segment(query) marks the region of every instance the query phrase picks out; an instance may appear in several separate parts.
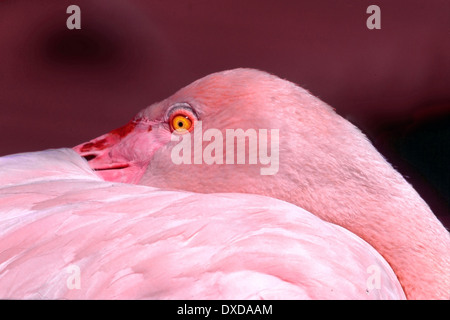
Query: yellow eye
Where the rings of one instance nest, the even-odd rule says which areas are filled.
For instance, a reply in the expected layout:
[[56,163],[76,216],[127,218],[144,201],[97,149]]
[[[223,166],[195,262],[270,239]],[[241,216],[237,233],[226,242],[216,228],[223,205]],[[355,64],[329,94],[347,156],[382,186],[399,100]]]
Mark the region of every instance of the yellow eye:
[[175,130],[179,132],[187,131],[191,129],[192,125],[192,122],[190,118],[184,115],[177,115],[172,118],[171,123],[173,130]]

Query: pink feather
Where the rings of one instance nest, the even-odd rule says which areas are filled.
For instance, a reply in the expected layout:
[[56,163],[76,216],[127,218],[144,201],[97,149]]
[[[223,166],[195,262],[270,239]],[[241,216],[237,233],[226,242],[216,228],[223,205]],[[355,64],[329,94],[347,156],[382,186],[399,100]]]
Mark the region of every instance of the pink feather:
[[[106,182],[94,175],[85,161],[69,148],[20,154],[0,158],[0,240],[0,298],[53,299],[321,299],[402,299],[404,295],[396,276],[385,260],[368,244],[357,236],[338,226],[324,221],[304,210],[286,202],[262,196],[243,194],[203,194],[161,190],[152,187]],[[381,288],[371,288],[368,280],[371,275],[367,270],[371,265],[379,270]],[[78,266],[80,273],[80,289],[70,287],[71,266]]]
[[[172,96],[141,111],[127,125],[72,148],[6,156],[0,159],[0,298],[77,298],[240,299],[263,298],[340,299],[448,299],[450,290],[450,235],[413,188],[377,151],[360,130],[334,112],[332,108],[295,84],[263,72],[250,69],[237,69],[212,74],[185,87]],[[170,156],[176,142],[171,139],[173,109],[190,121],[201,133],[213,129],[225,131],[231,128],[262,130],[279,130],[279,158],[276,162],[276,175],[259,175],[264,164],[176,164]]]

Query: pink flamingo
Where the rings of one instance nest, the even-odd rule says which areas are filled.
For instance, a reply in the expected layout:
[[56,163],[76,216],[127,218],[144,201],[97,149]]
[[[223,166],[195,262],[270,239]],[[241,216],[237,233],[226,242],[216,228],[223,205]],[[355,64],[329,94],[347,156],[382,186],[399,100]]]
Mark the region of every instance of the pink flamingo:
[[[450,235],[416,192],[382,157],[359,130],[338,115],[327,105],[296,85],[263,72],[247,69],[238,69],[210,75],[187,86],[168,99],[144,109],[127,125],[74,148],[88,163],[69,149],[9,156],[0,159],[1,208],[0,298],[268,298],[356,299],[375,298],[448,299],[450,290]],[[173,130],[181,137],[201,125],[205,133],[208,129],[279,130],[279,159],[275,174],[260,175],[268,163],[238,164],[209,164],[194,160],[194,164],[174,164],[172,150],[179,142],[171,140]],[[199,148],[207,147],[211,142],[204,138]],[[254,150],[246,151],[247,160]]]

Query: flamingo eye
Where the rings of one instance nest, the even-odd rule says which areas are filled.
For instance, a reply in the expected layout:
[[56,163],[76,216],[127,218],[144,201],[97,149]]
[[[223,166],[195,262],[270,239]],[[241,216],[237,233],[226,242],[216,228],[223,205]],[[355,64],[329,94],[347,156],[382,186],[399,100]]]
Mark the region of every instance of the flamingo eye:
[[186,131],[190,131],[192,127],[193,122],[188,116],[179,114],[178,115],[174,115],[171,120],[171,126],[173,130],[181,133]]
[[198,119],[195,113],[189,105],[184,103],[176,105],[169,112],[169,125],[172,132],[181,133],[186,133],[192,131],[194,127],[196,119]]

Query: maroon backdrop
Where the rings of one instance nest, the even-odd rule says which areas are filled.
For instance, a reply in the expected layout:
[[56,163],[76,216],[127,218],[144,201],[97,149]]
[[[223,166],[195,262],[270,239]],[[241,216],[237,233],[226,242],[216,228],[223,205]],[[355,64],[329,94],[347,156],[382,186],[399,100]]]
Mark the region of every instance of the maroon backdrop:
[[[374,1],[359,0],[297,1],[228,0],[224,1],[147,1],[143,0],[47,1],[3,0],[0,4],[0,155],[76,145],[124,124],[140,109],[168,96],[187,84],[209,73],[237,67],[249,67],[261,69],[298,83],[337,109],[339,113],[360,127],[386,157],[415,186],[439,217],[449,226],[450,180],[450,2],[446,0],[396,1],[392,0]],[[369,30],[366,26],[367,6],[377,4],[381,10],[381,30]],[[68,30],[66,9],[71,3],[81,7],[81,30]]]

